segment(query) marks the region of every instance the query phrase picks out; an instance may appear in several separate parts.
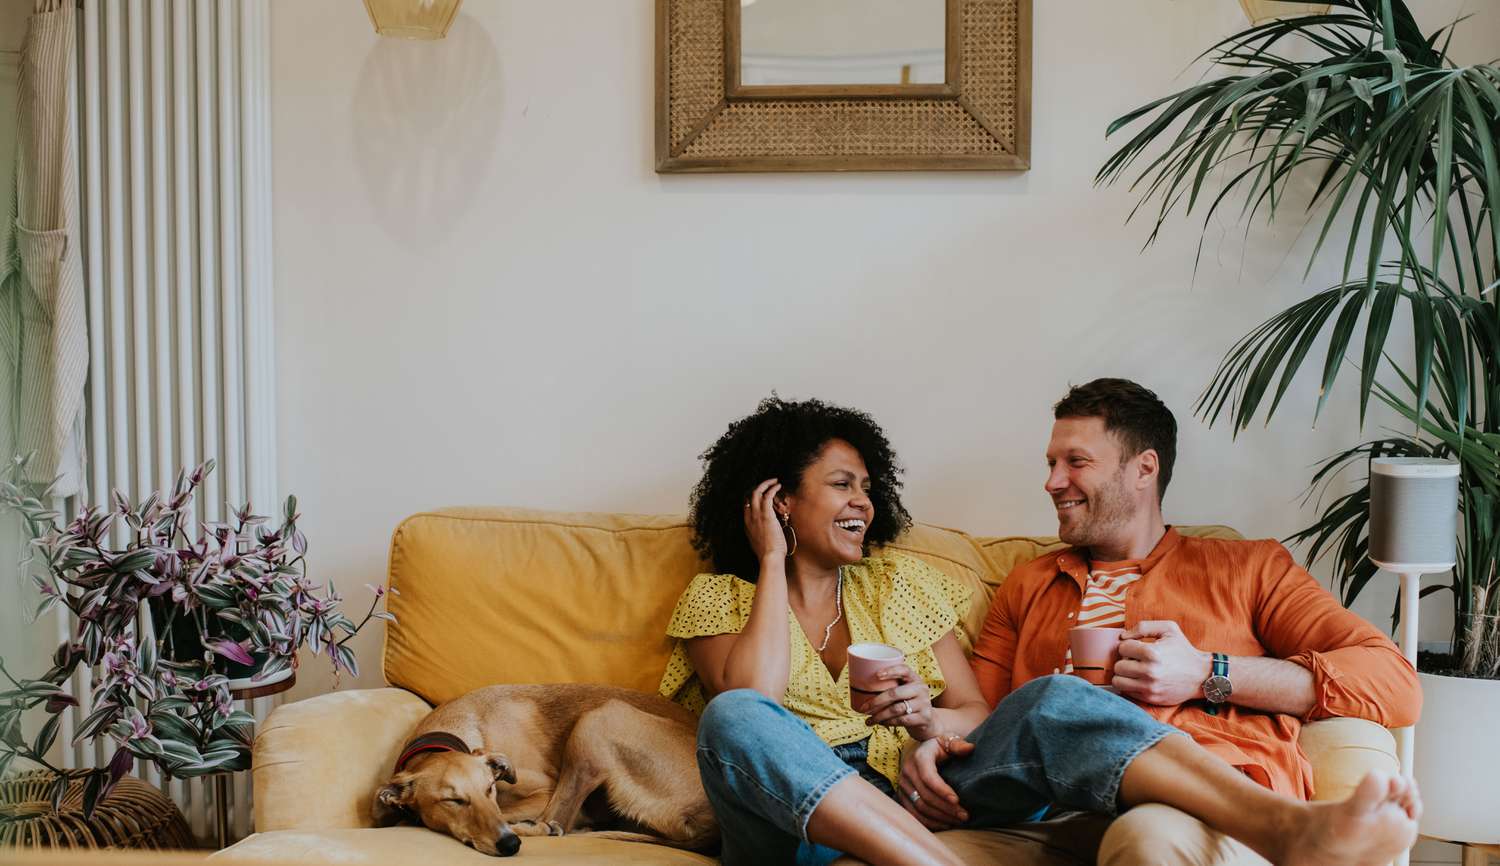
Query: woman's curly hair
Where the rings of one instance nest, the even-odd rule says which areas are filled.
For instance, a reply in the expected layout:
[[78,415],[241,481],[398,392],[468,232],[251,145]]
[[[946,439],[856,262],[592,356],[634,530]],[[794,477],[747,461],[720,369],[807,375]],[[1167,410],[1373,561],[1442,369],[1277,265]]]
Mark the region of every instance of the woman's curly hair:
[[753,583],[758,577],[759,563],[746,535],[743,506],[757,485],[769,478],[779,479],[785,492],[795,493],[805,469],[818,458],[826,444],[835,439],[845,440],[859,452],[869,472],[874,516],[864,538],[866,549],[890,542],[911,525],[911,518],[900,498],[902,469],[882,430],[867,413],[815,400],[785,401],[774,395],[761,401],[755,413],[731,423],[726,433],[700,456],[705,470],[691,496],[690,506],[695,548],[712,563],[715,572],[733,574]]

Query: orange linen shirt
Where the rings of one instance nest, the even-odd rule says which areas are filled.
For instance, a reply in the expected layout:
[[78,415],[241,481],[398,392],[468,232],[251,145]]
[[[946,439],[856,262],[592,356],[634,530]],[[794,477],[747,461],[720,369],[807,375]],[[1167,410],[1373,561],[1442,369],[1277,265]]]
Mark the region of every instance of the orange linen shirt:
[[[1295,662],[1312,672],[1316,696],[1313,708],[1302,718],[1225,705],[1216,716],[1207,714],[1203,700],[1172,706],[1143,706],[1151,715],[1190,734],[1196,741],[1261,784],[1283,794],[1306,799],[1313,795],[1313,773],[1297,742],[1302,722],[1338,716],[1361,717],[1391,728],[1415,724],[1423,700],[1414,669],[1386,635],[1341,605],[1274,540],[1243,541],[1186,537],[1170,528],[1141,566],[1141,578],[1132,585],[1126,600],[1126,627],[1148,620],[1175,620],[1195,648],[1237,656],[1267,656]],[[984,697],[992,707],[1026,682],[1061,671],[1068,649],[1067,630],[1073,625],[1087,582],[1089,564],[1085,553],[1069,547],[1017,567],[997,591],[971,658]]]

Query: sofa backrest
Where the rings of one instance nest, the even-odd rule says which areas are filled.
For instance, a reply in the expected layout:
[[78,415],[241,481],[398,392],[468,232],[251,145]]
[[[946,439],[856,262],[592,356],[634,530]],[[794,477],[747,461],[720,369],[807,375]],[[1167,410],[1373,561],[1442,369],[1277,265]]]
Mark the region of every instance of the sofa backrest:
[[[389,567],[390,607],[398,622],[387,627],[383,658],[385,680],[436,704],[494,683],[593,682],[654,692],[672,646],[663,633],[681,591],[704,566],[691,544],[691,530],[681,516],[569,513],[507,508],[465,507],[420,513],[403,520],[392,536]],[[955,530],[920,523],[891,545],[921,558],[976,590],[965,624],[971,636],[978,633],[994,591],[1013,567],[1060,546],[1055,537],[977,537]],[[1231,529],[1207,526],[1191,532],[1237,538]]]

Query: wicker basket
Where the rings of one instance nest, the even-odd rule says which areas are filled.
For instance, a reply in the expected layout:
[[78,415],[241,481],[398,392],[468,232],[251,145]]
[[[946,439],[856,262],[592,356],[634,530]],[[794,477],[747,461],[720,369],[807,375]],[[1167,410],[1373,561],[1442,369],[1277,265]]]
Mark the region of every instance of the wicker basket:
[[123,777],[108,797],[98,803],[91,818],[84,819],[82,805],[84,782],[82,778],[70,782],[59,813],[52,813],[48,795],[54,776],[48,771],[31,771],[0,781],[0,814],[10,819],[0,822],[0,847],[61,848],[125,848],[170,849],[195,847],[192,835],[182,815],[173,803],[155,788],[133,777]]

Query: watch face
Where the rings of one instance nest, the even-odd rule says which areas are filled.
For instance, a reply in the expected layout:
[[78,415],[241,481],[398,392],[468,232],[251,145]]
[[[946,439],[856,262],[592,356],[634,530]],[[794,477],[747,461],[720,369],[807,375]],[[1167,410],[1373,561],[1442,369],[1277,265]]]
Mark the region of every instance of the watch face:
[[1232,692],[1232,686],[1229,678],[1221,675],[1214,675],[1204,682],[1203,688],[1206,699],[1211,703],[1218,704],[1227,701]]

